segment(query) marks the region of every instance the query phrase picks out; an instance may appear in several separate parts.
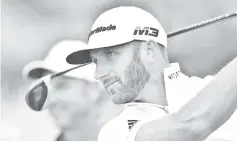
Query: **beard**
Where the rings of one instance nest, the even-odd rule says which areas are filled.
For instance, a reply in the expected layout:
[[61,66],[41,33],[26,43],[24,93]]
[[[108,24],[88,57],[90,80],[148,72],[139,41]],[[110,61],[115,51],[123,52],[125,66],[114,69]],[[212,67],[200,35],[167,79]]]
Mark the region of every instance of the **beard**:
[[125,69],[124,73],[125,77],[125,81],[123,83],[119,77],[114,77],[120,85],[120,87],[116,90],[108,91],[111,96],[114,103],[117,104],[122,104],[134,101],[138,96],[141,90],[144,88],[150,77],[150,75],[145,68],[145,67],[140,58],[140,54],[139,49],[134,47],[134,50],[133,57],[127,68]]

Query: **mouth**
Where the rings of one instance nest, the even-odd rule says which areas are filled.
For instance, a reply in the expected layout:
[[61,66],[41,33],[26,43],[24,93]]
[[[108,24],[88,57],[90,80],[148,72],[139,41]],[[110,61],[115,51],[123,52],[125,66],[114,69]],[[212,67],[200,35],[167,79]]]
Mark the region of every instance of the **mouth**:
[[110,86],[119,81],[118,80],[117,78],[112,78],[110,79],[104,80],[103,82],[104,86],[106,89]]
[[116,93],[115,92],[112,88],[111,90],[108,90],[109,95],[112,96]]

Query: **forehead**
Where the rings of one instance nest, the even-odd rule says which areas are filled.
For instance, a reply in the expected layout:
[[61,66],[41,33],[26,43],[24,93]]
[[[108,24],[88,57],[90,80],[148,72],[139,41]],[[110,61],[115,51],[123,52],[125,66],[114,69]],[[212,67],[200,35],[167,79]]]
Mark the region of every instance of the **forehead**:
[[102,54],[108,51],[113,51],[122,52],[126,50],[127,49],[129,48],[127,47],[132,47],[132,44],[129,43],[131,42],[123,44],[113,46],[100,48],[91,50],[90,51],[91,58],[92,57],[99,55],[104,55]]

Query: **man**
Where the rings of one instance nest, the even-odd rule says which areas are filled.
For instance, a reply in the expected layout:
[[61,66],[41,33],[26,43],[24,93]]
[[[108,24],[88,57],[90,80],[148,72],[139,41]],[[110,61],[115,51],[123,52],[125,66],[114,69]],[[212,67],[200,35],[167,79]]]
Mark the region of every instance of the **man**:
[[[67,62],[71,64],[82,64],[92,62],[96,63],[95,78],[101,81],[111,98],[115,104],[125,104],[123,112],[105,125],[101,130],[98,139],[99,141],[132,140],[204,140],[219,127],[228,120],[235,110],[237,106],[237,57],[217,74],[213,80],[208,77],[206,82],[212,80],[211,82],[200,91],[196,87],[194,90],[197,95],[176,112],[169,114],[167,107],[169,100],[167,100],[166,83],[167,79],[173,80],[180,77],[185,78],[183,74],[179,72],[172,72],[173,68],[178,64],[170,64],[168,58],[166,50],[167,44],[167,37],[165,31],[155,17],[149,13],[139,8],[133,7],[118,7],[105,12],[98,17],[92,26],[88,41],[89,47],[70,54],[67,58]],[[192,91],[182,92],[188,95]],[[177,91],[177,98],[180,94]],[[199,80],[194,77],[194,80]],[[180,88],[175,88],[179,91]]]
[[[44,105],[43,110],[48,109],[50,113],[61,130],[61,133],[56,140],[96,140],[99,130],[103,124],[117,114],[116,109],[118,112],[118,107],[112,104],[107,97],[102,93],[106,93],[98,82],[91,78],[94,71],[94,65],[89,65],[89,66],[76,70],[69,72],[64,75],[60,76],[49,82],[48,87],[50,88],[48,94],[47,100],[47,104]],[[70,40],[65,40],[55,45],[49,52],[46,58],[42,61],[35,61],[25,66],[23,70],[23,77],[27,80],[35,80],[55,72],[59,72],[74,67],[66,63],[64,59],[65,59],[66,55],[70,53],[79,47],[84,47],[88,45],[80,41]],[[107,109],[108,114],[102,116],[101,114],[102,109]],[[113,112],[110,111],[112,108]]]

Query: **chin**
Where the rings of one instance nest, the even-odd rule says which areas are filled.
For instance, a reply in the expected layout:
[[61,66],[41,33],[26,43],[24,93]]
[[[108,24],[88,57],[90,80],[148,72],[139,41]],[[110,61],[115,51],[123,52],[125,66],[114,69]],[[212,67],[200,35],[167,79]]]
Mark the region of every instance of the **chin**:
[[112,99],[113,103],[118,105],[121,104],[125,104],[126,102],[122,100]]
[[134,101],[136,97],[134,94],[130,93],[117,93],[113,94],[112,96],[110,96],[114,104],[124,104],[129,103]]

